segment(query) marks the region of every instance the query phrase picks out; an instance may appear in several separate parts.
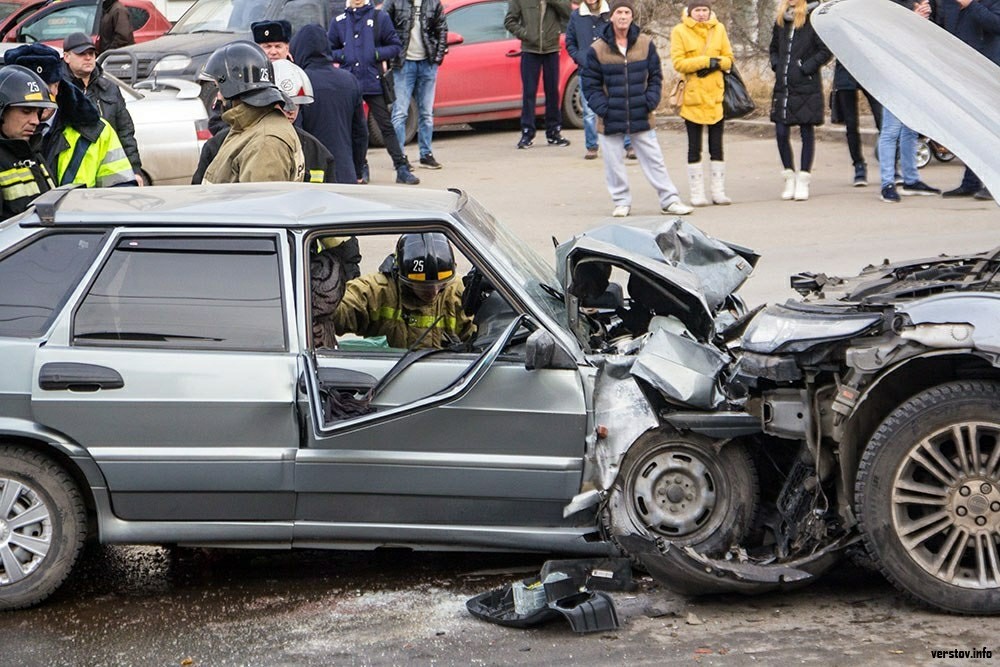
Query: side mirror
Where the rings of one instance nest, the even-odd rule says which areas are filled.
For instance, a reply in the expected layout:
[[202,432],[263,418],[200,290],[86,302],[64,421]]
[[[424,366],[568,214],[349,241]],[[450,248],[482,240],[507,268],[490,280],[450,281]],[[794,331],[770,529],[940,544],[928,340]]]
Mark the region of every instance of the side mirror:
[[555,369],[564,369],[568,370],[577,368],[577,364],[574,358],[559,345],[548,331],[543,329],[537,329],[527,337],[525,352],[525,367],[528,371],[548,368]]
[[446,46],[452,46],[464,43],[464,38],[461,34],[448,31],[446,39]]

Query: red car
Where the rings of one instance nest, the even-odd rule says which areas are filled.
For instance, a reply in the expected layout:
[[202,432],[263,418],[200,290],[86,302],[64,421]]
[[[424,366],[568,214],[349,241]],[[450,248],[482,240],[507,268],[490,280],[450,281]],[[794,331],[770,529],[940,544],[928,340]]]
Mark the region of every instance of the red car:
[[[47,2],[43,0],[38,4],[38,8],[11,27],[8,21],[3,29],[2,42],[43,42],[60,49],[64,38],[74,32],[85,32],[96,39],[103,9],[100,0],[59,0]],[[170,21],[148,0],[121,0],[129,12],[136,42],[142,42],[158,37],[171,27]]]
[[[507,0],[442,0],[449,29],[449,50],[438,72],[435,95],[434,112],[435,126],[464,123],[478,124],[520,118],[522,94],[520,74],[520,42],[504,29],[504,20],[507,10]],[[563,38],[560,53],[559,92],[563,114],[563,126],[571,128],[582,128],[582,111],[579,99],[579,81],[576,64],[565,50]],[[417,114],[414,103],[407,120],[407,142],[416,135]],[[368,122],[374,143],[381,144],[381,134],[373,122]],[[537,113],[544,116],[544,99],[540,81]]]

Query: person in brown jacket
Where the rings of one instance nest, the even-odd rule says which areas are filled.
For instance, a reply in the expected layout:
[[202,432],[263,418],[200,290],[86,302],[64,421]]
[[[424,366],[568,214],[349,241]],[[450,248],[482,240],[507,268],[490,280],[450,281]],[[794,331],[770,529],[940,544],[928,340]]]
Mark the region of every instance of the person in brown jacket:
[[99,44],[101,53],[111,50],[131,45],[135,43],[132,26],[128,10],[119,0],[102,0],[102,7],[103,11],[100,22],[99,33]]
[[225,102],[223,120],[232,128],[203,176],[203,183],[259,182],[270,181],[302,181],[305,174],[304,154],[296,130],[281,111],[285,103],[285,97],[275,84],[273,68],[262,49],[251,41],[236,41],[216,50],[205,64],[202,77],[215,82]]

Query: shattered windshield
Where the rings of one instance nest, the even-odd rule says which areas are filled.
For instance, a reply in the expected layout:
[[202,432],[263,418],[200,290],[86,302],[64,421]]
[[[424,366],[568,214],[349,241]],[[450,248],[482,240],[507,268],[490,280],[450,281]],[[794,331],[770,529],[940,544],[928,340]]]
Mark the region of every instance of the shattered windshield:
[[474,199],[468,198],[458,214],[465,224],[469,232],[479,243],[480,247],[488,249],[497,264],[494,268],[510,282],[518,285],[531,296],[534,303],[556,322],[564,325],[567,321],[565,305],[561,297],[560,284],[552,267],[526,244],[495,218]]

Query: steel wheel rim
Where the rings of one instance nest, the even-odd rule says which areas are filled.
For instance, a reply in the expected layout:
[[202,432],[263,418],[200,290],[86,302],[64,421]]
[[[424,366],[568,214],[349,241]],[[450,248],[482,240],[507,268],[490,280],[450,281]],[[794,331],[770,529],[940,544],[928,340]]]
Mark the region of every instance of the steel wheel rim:
[[39,568],[44,561],[51,545],[53,526],[50,510],[39,492],[23,482],[7,478],[0,478],[0,587],[18,583]]
[[946,427],[922,439],[910,448],[894,475],[891,500],[893,527],[900,542],[910,558],[926,572],[944,583],[967,589],[989,590],[1000,587],[1000,424],[968,421]]
[[670,540],[686,539],[698,532],[714,529],[719,521],[719,498],[725,496],[721,489],[722,477],[721,470],[710,460],[705,460],[699,451],[680,445],[663,448],[644,458],[637,467],[629,488],[630,506],[642,524],[648,529]]

